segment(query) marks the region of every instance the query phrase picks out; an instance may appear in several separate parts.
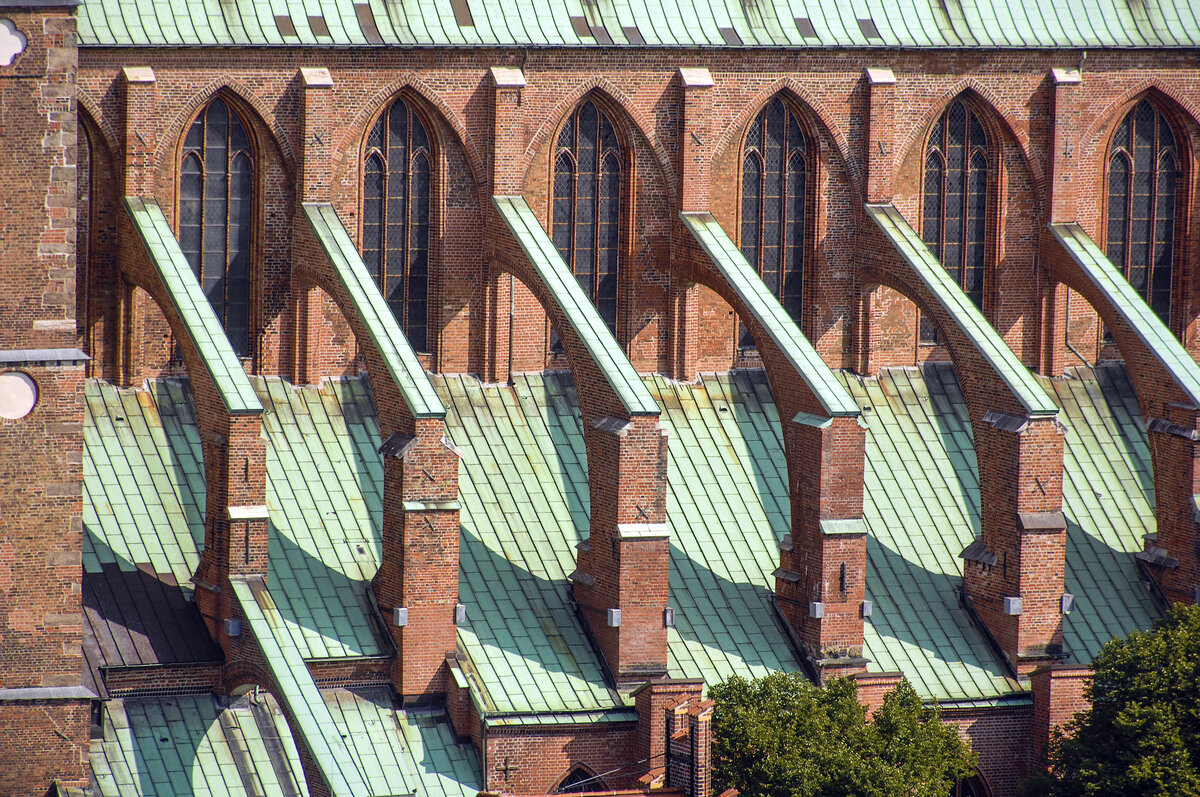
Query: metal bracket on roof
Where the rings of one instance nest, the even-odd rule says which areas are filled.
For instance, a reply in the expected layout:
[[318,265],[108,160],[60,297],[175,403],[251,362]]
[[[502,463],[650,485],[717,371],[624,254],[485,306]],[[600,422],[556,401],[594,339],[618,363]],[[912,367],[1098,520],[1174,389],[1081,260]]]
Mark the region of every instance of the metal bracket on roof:
[[386,457],[391,456],[402,460],[406,454],[416,442],[416,438],[397,431],[388,437],[379,447],[378,452],[380,455]]
[[1147,546],[1146,550],[1135,553],[1135,559],[1145,563],[1166,569],[1171,570],[1177,569],[1180,564],[1179,560],[1170,556],[1166,549],[1156,546]]
[[570,574],[569,579],[574,582],[590,588],[594,588],[596,583],[595,577],[590,574],[583,573],[577,570],[575,570]]
[[799,573],[781,567],[776,569],[772,573],[772,577],[793,583],[798,583],[802,577]]
[[1145,425],[1146,432],[1155,432],[1167,434],[1180,437],[1194,442],[1200,439],[1200,435],[1197,431],[1158,417],[1151,417],[1146,420]]
[[989,567],[995,566],[998,561],[998,557],[989,551],[981,539],[976,539],[961,552],[959,557],[967,561],[976,562]]
[[784,536],[778,545],[779,550],[786,552],[791,552],[793,549],[793,536],[789,533],[784,535]]
[[458,446],[451,440],[447,437],[443,436],[441,440],[442,445],[461,459],[465,453],[463,449]]
[[1027,428],[1030,420],[1028,416],[1019,416],[1001,412],[994,410],[988,410],[983,417],[983,421],[1000,430],[1019,434]]
[[791,419],[795,423],[801,425],[809,426],[822,429],[828,428],[832,423],[831,417],[800,411]]
[[607,416],[593,421],[592,427],[600,431],[615,435],[619,437],[624,437],[632,426],[633,422],[629,420],[625,420],[611,416]]

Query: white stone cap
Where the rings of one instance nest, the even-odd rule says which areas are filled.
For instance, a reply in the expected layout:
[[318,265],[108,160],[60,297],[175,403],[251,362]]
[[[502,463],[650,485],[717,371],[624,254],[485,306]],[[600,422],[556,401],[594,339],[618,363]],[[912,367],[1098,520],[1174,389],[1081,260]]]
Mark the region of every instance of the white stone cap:
[[1078,69],[1071,69],[1055,68],[1051,70],[1051,77],[1055,84],[1078,84],[1082,82],[1081,74]]
[[522,70],[517,67],[493,66],[490,70],[495,85],[500,88],[521,88],[527,85],[525,77]]
[[666,538],[671,535],[668,523],[620,523],[617,528],[619,538],[624,539]]
[[890,68],[866,68],[864,72],[869,83],[873,85],[887,85],[894,84],[896,80],[894,73]]
[[713,86],[715,82],[708,68],[702,67],[682,67],[678,69],[682,85],[689,88],[698,87],[709,87]]
[[314,88],[333,87],[333,82],[332,77],[328,69],[324,67],[302,67],[299,71],[305,87],[310,88]]
[[148,66],[127,66],[122,68],[122,72],[127,83],[152,83],[156,82],[155,74],[152,68]]
[[230,505],[227,508],[228,519],[237,521],[263,519],[267,519],[269,515],[268,507],[265,505],[257,505],[235,506]]

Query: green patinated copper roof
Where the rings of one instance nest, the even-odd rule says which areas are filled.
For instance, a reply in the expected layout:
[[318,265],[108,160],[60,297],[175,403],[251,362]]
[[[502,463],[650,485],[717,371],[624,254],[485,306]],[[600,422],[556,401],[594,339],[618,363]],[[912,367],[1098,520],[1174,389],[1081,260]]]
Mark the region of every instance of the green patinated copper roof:
[[718,222],[710,213],[685,213],[680,215],[689,230],[709,256],[714,266],[732,287],[759,324],[772,339],[830,416],[859,415],[859,409],[814,348]]
[[658,415],[660,410],[620,346],[523,197],[517,196],[493,196],[493,203],[523,250],[530,265],[557,302],[593,361],[605,377],[630,415]]
[[1049,225],[1055,236],[1089,279],[1142,341],[1152,355],[1156,357],[1195,406],[1200,407],[1200,367],[1157,315],[1077,223],[1054,223]]
[[232,346],[171,230],[166,218],[156,200],[148,198],[124,197],[125,206],[147,250],[149,257],[183,322],[187,333],[213,381],[227,410],[232,414],[251,414],[261,412],[262,408]]
[[[106,702],[104,739],[92,740],[90,754],[95,792],[102,797],[295,797],[309,793],[292,733],[274,698],[264,693],[221,706],[212,695],[116,700]],[[399,772],[415,773],[417,793],[434,797],[470,797],[480,789],[478,760],[471,744],[458,744],[444,716],[398,711],[392,707],[390,694],[381,689],[339,690],[324,691],[322,698],[337,726],[368,769],[368,781],[375,792],[404,782]]]
[[[583,716],[624,720],[629,706],[605,681],[601,663],[567,601],[567,580],[589,521],[589,496],[578,402],[569,375],[518,376],[512,387],[486,387],[464,376],[433,378],[446,407],[448,434],[463,451],[460,479],[462,510],[460,594],[469,618],[458,630],[468,681],[490,722],[527,724]],[[868,423],[865,516],[868,527],[868,593],[876,608],[866,627],[867,653],[877,671],[901,670],[930,700],[998,700],[1019,690],[957,603],[954,588],[961,578],[960,551],[979,533],[978,477],[965,406],[949,366],[928,366],[925,372],[895,369],[870,380],[839,374]],[[790,529],[787,479],[777,414],[763,371],[741,371],[680,385],[657,376],[646,382],[670,430],[668,517],[671,528],[671,592],[677,625],[669,633],[670,675],[714,680],[799,667],[768,602],[780,539]],[[265,403],[271,526],[271,588],[286,636],[305,659],[380,651],[365,593],[378,562],[381,531],[379,437],[365,379],[295,389],[278,380],[256,380]],[[1075,661],[1087,662],[1104,641],[1150,624],[1156,611],[1139,586],[1132,556],[1155,523],[1146,438],[1124,370],[1118,367],[1080,372],[1077,379],[1044,380],[1066,426],[1067,589],[1079,598],[1065,624],[1065,642]],[[188,396],[177,383],[159,381],[138,392],[89,383],[85,440],[85,569],[113,560],[125,568],[145,560],[185,581],[196,561],[203,496],[198,434]]]
[[304,214],[356,311],[365,326],[389,373],[414,418],[443,418],[445,410],[415,352],[409,343],[332,205],[328,203],[303,203]]
[[[377,453],[379,438],[373,405],[363,380],[330,381],[317,388],[293,388],[278,380],[253,380],[268,410],[262,418],[267,442],[267,501],[269,508],[269,576],[284,624],[307,659],[386,655],[366,596],[380,558],[382,464]],[[206,494],[199,434],[190,394],[177,380],[159,380],[138,391],[120,390],[106,383],[89,382],[86,389],[87,411],[84,432],[84,570],[98,574],[106,562],[130,571],[143,564],[185,585],[196,569],[203,544],[203,518]]]
[[459,625],[459,643],[469,659],[466,666],[482,708],[488,713],[579,712],[623,707],[623,699],[607,686],[600,661],[567,602],[567,578],[575,567],[576,544],[588,535],[589,507],[586,460],[576,398],[569,378],[532,376],[515,377],[515,386],[486,388],[470,377],[441,377],[439,386],[448,408],[447,433],[463,451],[460,468],[461,532],[459,598],[467,607],[467,622]]
[[[414,789],[400,766],[392,766],[384,777],[368,784],[370,764],[378,764],[377,760],[363,760],[358,749],[349,745],[342,733],[343,725],[335,722],[334,717],[311,676],[301,651],[286,631],[270,593],[261,577],[252,580],[230,579],[230,585],[246,625],[244,632],[252,636],[259,647],[277,689],[274,696],[283,705],[298,729],[317,769],[334,797],[380,797],[414,794]],[[374,746],[366,748],[374,754]]]
[[895,207],[887,205],[865,205],[867,212],[947,313],[956,320],[975,348],[987,361],[1008,387],[1014,397],[1031,416],[1055,415],[1058,409],[1034,377],[965,293],[949,276],[938,260]]
[[941,3],[930,0],[762,0],[752,3],[730,0],[663,2],[656,0],[464,0],[438,3],[383,0],[200,0],[184,3],[161,0],[86,0],[79,12],[81,43],[87,45],[275,45],[279,46],[456,45],[555,45],[566,46],[633,45],[711,47],[1035,47],[1193,47],[1200,42],[1200,14],[1189,0],[1147,0],[1131,4],[1120,0],[1084,0],[1059,6],[1038,1],[969,0]]

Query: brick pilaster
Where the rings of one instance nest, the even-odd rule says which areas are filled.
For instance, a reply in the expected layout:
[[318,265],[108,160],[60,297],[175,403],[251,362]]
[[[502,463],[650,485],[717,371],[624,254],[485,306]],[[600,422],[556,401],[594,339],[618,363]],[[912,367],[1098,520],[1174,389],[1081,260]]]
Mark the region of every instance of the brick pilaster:
[[893,199],[893,178],[895,170],[895,75],[890,68],[866,68],[863,73],[869,90],[869,111],[867,149],[867,201],[872,203],[889,202]]
[[332,154],[334,131],[332,123],[334,99],[334,83],[327,67],[306,67],[299,70],[299,79],[303,100],[303,139],[300,169],[299,194],[302,202],[328,201],[333,173]]
[[637,416],[627,420],[609,416],[585,422],[591,509],[590,537],[579,546],[573,593],[611,669],[620,681],[640,680],[664,674],[667,663],[665,611],[668,596],[669,540],[665,506],[666,488],[667,441],[657,416]]
[[1035,767],[1039,764],[1044,767],[1048,744],[1055,730],[1061,728],[1071,721],[1076,714],[1089,708],[1089,703],[1085,696],[1086,687],[1092,674],[1091,668],[1059,665],[1040,668],[1031,673],[1030,685],[1034,703],[1034,712],[1031,730],[1031,752]]
[[152,68],[147,66],[127,66],[122,69],[124,89],[124,168],[120,171],[124,178],[123,196],[154,196],[154,153],[156,148],[158,123],[156,109],[158,91],[156,77]]
[[1077,70],[1053,69],[1050,74],[1051,86],[1052,149],[1050,155],[1050,198],[1051,222],[1069,222],[1077,220],[1077,182],[1076,169],[1081,132],[1081,76]]
[[703,679],[663,679],[650,680],[633,692],[638,719],[637,738],[637,756],[646,761],[646,770],[651,771],[666,767],[666,752],[670,734],[668,728],[673,708],[682,701],[701,698],[704,686]]
[[679,700],[668,712],[668,724],[666,788],[681,790],[688,797],[707,797],[711,792],[711,729],[714,701],[691,697]]

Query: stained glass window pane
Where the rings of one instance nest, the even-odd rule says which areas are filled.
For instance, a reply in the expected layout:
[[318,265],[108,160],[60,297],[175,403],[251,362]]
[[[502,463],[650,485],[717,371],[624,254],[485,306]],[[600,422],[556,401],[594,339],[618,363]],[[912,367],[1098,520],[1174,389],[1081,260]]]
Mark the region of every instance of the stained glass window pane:
[[419,352],[428,349],[429,247],[432,186],[432,163],[428,133],[422,121],[402,99],[397,99],[369,132],[364,170],[363,245],[364,260],[411,345]]
[[1122,121],[1115,131],[1109,160],[1107,217],[1106,221],[1107,245],[1106,254],[1165,324],[1170,322],[1174,248],[1173,244],[1177,195],[1179,190],[1178,167],[1174,153],[1175,137],[1165,116],[1148,100],[1141,100]]
[[[984,122],[964,101],[956,99],[936,122],[930,135],[925,162],[922,209],[922,237],[932,252],[939,258],[950,277],[958,284],[977,307],[983,306],[986,265],[989,182],[989,140]],[[927,343],[937,342],[936,328],[922,314],[919,331],[920,341]]]
[[[802,321],[805,246],[808,145],[799,117],[781,97],[774,97],[748,126],[742,161],[741,252],[762,278],[767,287],[797,323]],[[750,350],[755,344],[744,325],[739,325],[738,346]]]
[[[591,99],[578,107],[564,125],[559,135],[554,169],[551,237],[587,296],[593,301],[609,329],[616,334],[620,251],[621,151],[615,127],[605,113]],[[551,351],[561,351],[557,335],[551,329]]]

